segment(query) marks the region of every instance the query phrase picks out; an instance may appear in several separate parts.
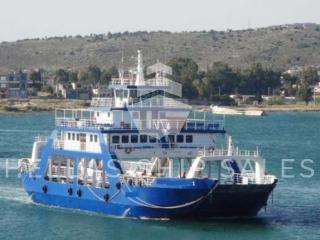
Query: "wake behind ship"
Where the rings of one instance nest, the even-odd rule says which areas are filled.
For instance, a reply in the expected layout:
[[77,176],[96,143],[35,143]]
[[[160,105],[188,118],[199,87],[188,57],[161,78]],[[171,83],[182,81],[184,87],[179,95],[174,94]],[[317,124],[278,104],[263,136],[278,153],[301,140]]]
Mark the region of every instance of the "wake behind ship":
[[[120,70],[120,79],[114,79],[110,85],[111,96],[93,99],[91,107],[87,109],[57,109],[55,117],[56,129],[47,137],[38,137],[34,143],[31,158],[20,159],[19,166],[24,187],[34,202],[55,206],[99,212],[114,216],[140,218],[207,218],[221,216],[255,216],[262,207],[266,206],[268,198],[278,181],[274,175],[266,175],[264,164],[258,150],[242,150],[233,146],[231,137],[227,136],[223,120],[209,112],[196,112],[181,98],[181,86],[165,77],[173,72],[171,68],[159,62],[147,69],[147,74],[155,78],[144,79],[142,55],[138,50],[137,66],[136,71],[127,76]],[[219,150],[216,143],[220,139],[226,139],[225,147]]]

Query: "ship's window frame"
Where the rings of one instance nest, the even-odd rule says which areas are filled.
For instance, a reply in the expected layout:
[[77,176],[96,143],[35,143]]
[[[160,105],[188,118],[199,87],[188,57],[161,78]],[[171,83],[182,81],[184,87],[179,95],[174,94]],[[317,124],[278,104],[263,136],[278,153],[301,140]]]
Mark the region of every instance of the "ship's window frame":
[[193,143],[193,135],[186,135],[186,143]]
[[93,136],[94,135],[90,134],[90,142],[93,142]]
[[148,141],[148,136],[146,134],[142,134],[141,136],[140,134],[140,143],[147,143]]
[[129,135],[122,135],[121,138],[121,143],[129,143]]
[[154,136],[150,136],[149,134],[149,143],[157,143],[157,138]]
[[98,142],[98,136],[96,135],[94,135],[94,142]]
[[176,142],[179,143],[183,143],[184,141],[184,135],[180,134],[176,136]]
[[113,135],[112,138],[112,143],[117,144],[121,143],[120,142],[120,136],[118,135]]
[[115,91],[115,95],[117,98],[120,97],[121,93],[119,89],[116,89]]
[[68,132],[68,140],[71,140],[71,134],[72,133]]
[[76,140],[79,141],[80,141],[80,134],[78,132],[76,135]]
[[72,141],[75,141],[75,133],[72,133]]
[[133,111],[132,114],[132,119],[140,119],[140,115],[138,111]]
[[138,143],[139,137],[138,135],[131,135],[130,137],[131,143]]
[[168,139],[170,143],[174,143],[175,141],[175,135],[168,135]]

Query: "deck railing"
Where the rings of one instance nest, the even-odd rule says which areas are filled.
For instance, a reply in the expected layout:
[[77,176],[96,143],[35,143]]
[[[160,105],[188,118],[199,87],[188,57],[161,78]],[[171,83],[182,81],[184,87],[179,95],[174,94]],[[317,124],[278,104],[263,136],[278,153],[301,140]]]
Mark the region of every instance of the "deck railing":
[[91,102],[91,106],[94,107],[113,107],[114,105],[114,99],[110,97],[106,98],[92,98]]
[[154,97],[152,98],[146,98],[148,99],[138,98],[132,99],[132,101],[126,106],[129,108],[156,108],[160,107],[169,108],[176,108],[190,110],[193,108],[191,106],[187,105],[188,101],[187,99],[177,99],[158,97]]
[[199,152],[199,156],[208,157],[228,157],[232,156],[247,157],[260,157],[260,155],[259,150],[242,150],[236,147],[237,148],[234,148],[230,155],[229,151],[226,149],[215,149],[205,148],[200,150]]
[[243,172],[245,173],[238,174],[234,174],[230,175],[230,177],[225,178],[224,181],[225,184],[261,184],[270,184],[274,183],[275,179],[275,176],[271,175],[264,175],[263,177],[257,178],[258,177],[254,174],[256,173],[248,172]]

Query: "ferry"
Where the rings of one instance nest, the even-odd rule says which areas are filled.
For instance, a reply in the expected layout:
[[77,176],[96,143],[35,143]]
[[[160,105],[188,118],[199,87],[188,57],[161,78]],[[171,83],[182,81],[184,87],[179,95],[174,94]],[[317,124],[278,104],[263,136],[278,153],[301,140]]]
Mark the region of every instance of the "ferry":
[[277,177],[266,173],[265,164],[258,150],[243,150],[234,146],[231,136],[227,135],[223,119],[210,112],[195,112],[186,100],[181,99],[181,85],[167,78],[173,73],[171,68],[159,62],[147,68],[147,73],[145,77],[142,54],[139,49],[136,69],[126,76],[123,70],[119,70],[119,78],[113,79],[109,86],[111,95],[107,97],[93,98],[91,106],[85,109],[55,109],[55,128],[50,135],[37,137],[33,145],[31,157],[19,160],[19,170],[24,188],[34,202],[46,205],[97,212],[111,216],[144,219],[164,219],[256,216],[261,209],[267,205],[269,197],[276,185]]

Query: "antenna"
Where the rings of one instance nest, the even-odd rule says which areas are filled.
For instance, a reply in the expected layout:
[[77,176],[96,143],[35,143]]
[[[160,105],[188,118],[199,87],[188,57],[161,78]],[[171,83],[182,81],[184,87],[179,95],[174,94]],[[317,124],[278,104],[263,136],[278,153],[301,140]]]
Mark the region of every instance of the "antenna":
[[118,72],[119,70],[119,76],[121,84],[122,86],[124,82],[124,51],[123,42],[122,44],[121,55],[121,59],[120,66]]

